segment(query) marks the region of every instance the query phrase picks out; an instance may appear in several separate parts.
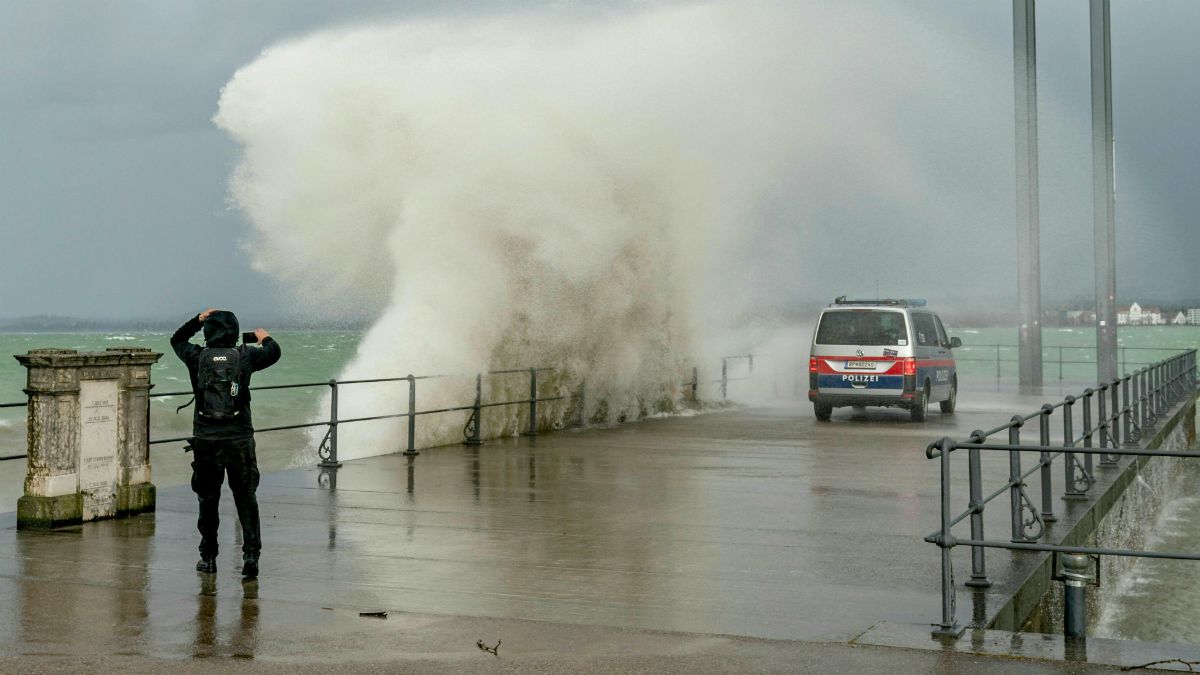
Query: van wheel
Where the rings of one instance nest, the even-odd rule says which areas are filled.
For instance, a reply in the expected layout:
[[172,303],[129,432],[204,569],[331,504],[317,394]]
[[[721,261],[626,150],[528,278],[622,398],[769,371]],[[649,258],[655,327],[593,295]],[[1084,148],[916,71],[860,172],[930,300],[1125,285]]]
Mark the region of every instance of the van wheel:
[[924,388],[917,393],[910,409],[910,417],[913,422],[923,422],[926,418],[929,395],[929,388],[927,383]]
[[940,402],[940,407],[943,414],[951,414],[955,411],[957,390],[957,383],[956,378],[952,381],[949,398]]
[[815,416],[818,421],[829,421],[832,413],[832,405],[826,403],[814,402],[814,412]]

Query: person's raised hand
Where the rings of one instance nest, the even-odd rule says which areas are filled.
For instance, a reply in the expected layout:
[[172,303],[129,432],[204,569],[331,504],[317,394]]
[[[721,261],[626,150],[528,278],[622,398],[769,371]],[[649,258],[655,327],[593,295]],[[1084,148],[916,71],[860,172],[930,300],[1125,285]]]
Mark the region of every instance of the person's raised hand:
[[263,328],[258,328],[254,330],[257,341],[260,345],[264,339],[270,337],[269,333]]
[[218,311],[216,308],[208,308],[202,312],[198,315],[198,319],[202,322],[206,320],[213,312]]

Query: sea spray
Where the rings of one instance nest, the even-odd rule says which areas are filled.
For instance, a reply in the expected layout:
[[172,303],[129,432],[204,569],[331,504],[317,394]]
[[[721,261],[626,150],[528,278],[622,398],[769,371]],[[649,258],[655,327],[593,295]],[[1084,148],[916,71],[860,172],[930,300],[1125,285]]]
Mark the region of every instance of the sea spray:
[[[773,2],[671,4],[630,10],[529,13],[450,22],[426,21],[332,29],[272,46],[224,87],[215,121],[244,151],[231,179],[232,202],[247,215],[254,231],[246,244],[255,266],[293,289],[301,310],[327,316],[368,314],[377,317],[342,379],[448,374],[456,377],[418,381],[418,410],[465,404],[473,397],[473,373],[499,368],[550,367],[541,395],[569,397],[586,380],[590,415],[603,400],[607,420],[632,419],[680,396],[692,367],[753,346],[740,325],[749,302],[777,307],[780,288],[794,288],[807,260],[825,260],[827,248],[771,246],[761,227],[763,199],[788,192],[779,179],[786,169],[814,174],[852,162],[857,182],[884,185],[876,197],[921,213],[920,226],[935,231],[959,220],[960,210],[923,199],[937,181],[927,174],[914,142],[876,111],[881,102],[912,95],[895,84],[914,72],[952,80],[976,124],[994,110],[966,59],[938,60],[940,54],[965,51],[909,24],[912,44],[892,45],[901,18],[880,7],[867,14]],[[339,393],[341,418],[392,414],[407,410],[407,383],[344,386]],[[401,450],[405,420],[341,426],[339,449],[344,458]],[[464,416],[429,415],[418,423],[418,446],[456,440]],[[798,211],[773,224],[818,239],[846,230],[822,211],[810,218]],[[493,408],[485,419],[485,435],[513,432],[528,424],[521,407]],[[485,381],[487,401],[527,397],[528,379],[506,375]],[[861,203],[861,188],[849,182],[799,198],[800,210],[817,199]],[[976,162],[967,162],[957,201],[981,202]],[[567,400],[542,406],[544,426],[562,424],[573,413]],[[739,254],[741,243],[756,236],[767,244],[749,256]],[[929,153],[942,153],[959,140],[931,143]],[[804,342],[788,339],[779,348],[804,352]],[[775,361],[795,370],[795,353]]]

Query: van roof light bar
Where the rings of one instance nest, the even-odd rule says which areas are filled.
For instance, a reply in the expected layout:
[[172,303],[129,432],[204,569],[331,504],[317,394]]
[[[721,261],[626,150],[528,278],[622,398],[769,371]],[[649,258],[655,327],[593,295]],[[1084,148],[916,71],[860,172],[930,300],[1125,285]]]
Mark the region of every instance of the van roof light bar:
[[834,303],[829,306],[852,305],[885,306],[904,307],[923,307],[927,305],[927,301],[923,299],[849,299],[844,295],[836,298]]

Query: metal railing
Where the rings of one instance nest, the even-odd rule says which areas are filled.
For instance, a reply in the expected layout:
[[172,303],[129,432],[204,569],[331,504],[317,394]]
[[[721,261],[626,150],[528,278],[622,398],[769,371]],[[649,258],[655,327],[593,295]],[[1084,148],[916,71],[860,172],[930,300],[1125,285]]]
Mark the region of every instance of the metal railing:
[[[321,387],[329,387],[330,401],[328,420],[256,428],[255,433],[327,427],[327,431],[318,448],[319,467],[336,467],[341,465],[338,459],[338,426],[346,424],[400,418],[408,418],[405,455],[416,455],[416,419],[423,415],[470,411],[463,433],[465,445],[482,445],[482,409],[513,405],[529,405],[529,427],[523,435],[537,436],[538,403],[563,400],[570,397],[565,395],[543,397],[538,394],[538,374],[555,370],[554,368],[526,368],[495,370],[469,375],[409,375],[401,377],[343,380],[331,379],[327,381],[255,386],[249,391],[261,391]],[[408,406],[405,412],[347,418],[339,418],[339,388],[349,385],[391,383],[408,382]],[[424,410],[416,410],[418,380],[451,379],[475,379],[475,398],[471,404]],[[529,398],[504,401],[484,401],[482,385],[484,377],[516,375],[529,374]],[[748,379],[753,376],[754,354],[722,357],[721,378],[703,383],[719,385],[722,399],[728,399],[728,383]],[[748,375],[729,378],[728,362],[742,359],[748,361]],[[699,401],[699,368],[692,367],[692,379],[681,385],[691,389],[691,401]],[[579,413],[578,423],[583,423],[586,382],[582,382],[576,394]],[[155,393],[148,395],[147,407],[151,399],[193,395],[192,390]],[[150,445],[189,441],[189,435],[148,440]],[[0,403],[0,408],[27,407],[27,402]],[[27,453],[0,456],[0,461],[25,458]]]
[[[1136,445],[1146,429],[1150,429],[1177,402],[1196,395],[1197,378],[1196,353],[1194,348],[1083,392],[1080,397],[1068,396],[1058,404],[1047,404],[1031,414],[1014,416],[1009,422],[988,431],[975,430],[965,442],[944,438],[926,447],[926,458],[940,459],[941,476],[940,529],[924,538],[941,549],[942,619],[933,635],[958,637],[964,630],[955,619],[955,593],[951,554],[955,546],[971,546],[971,576],[964,585],[978,588],[990,586],[984,558],[986,548],[1043,551],[1071,554],[1104,555],[1200,560],[1200,554],[1154,552],[1038,543],[1046,533],[1045,523],[1057,520],[1054,514],[1052,462],[1062,457],[1063,500],[1089,500],[1088,490],[1096,483],[1092,458],[1098,454],[1100,467],[1117,467],[1120,456],[1160,456],[1198,458],[1200,453],[1192,452],[1120,448],[1124,445]],[[951,514],[951,455],[959,450],[968,450],[968,508],[956,516]],[[1009,497],[1010,541],[985,538],[983,513],[987,504],[1006,493]],[[1009,472],[1007,483],[987,496],[983,495],[981,451],[1008,452]],[[1021,444],[1021,431],[1025,423],[1038,419],[1038,443],[1031,445]],[[1040,490],[1040,511],[1026,491],[1026,479],[1037,473]],[[969,517],[970,538],[957,539],[951,529]],[[1061,421],[1062,443],[1051,442],[1052,419],[1056,412]],[[1038,453],[1038,462],[1029,470],[1022,470],[1022,453]],[[1082,432],[1077,435],[1073,429],[1076,403],[1081,405]],[[988,442],[989,437],[1007,431],[1007,443]]]
[[[1008,363],[1013,365],[1010,370],[1015,374],[1016,366],[1019,362],[1018,353],[1019,345],[995,344],[967,344],[956,350],[955,356],[956,362],[995,364],[995,377],[1001,379]],[[1042,348],[1043,373],[1057,365],[1057,380],[1064,380],[1064,365],[1095,365],[1095,346],[1050,345]],[[1168,347],[1118,347],[1118,363],[1120,371],[1124,373],[1131,366],[1149,366],[1155,363],[1153,356],[1146,356],[1145,352],[1169,353],[1176,352],[1178,348]],[[1078,356],[1075,352],[1090,353],[1094,356],[1090,359]],[[987,356],[977,356],[973,354],[984,351],[995,352]],[[1136,360],[1129,360],[1129,351],[1136,352],[1132,355]],[[1064,359],[1064,351],[1070,358]]]
[[[485,408],[512,405],[529,405],[529,428],[525,433],[529,435],[537,435],[537,403],[562,400],[568,396],[538,397],[537,374],[553,368],[527,368],[489,371],[472,376],[460,375],[430,375],[344,380],[331,379],[324,382],[317,382],[250,387],[255,391],[328,386],[330,391],[329,419],[325,421],[280,425],[254,429],[256,433],[319,427],[329,427],[317,450],[321,467],[341,467],[338,457],[338,429],[340,425],[390,419],[407,418],[406,455],[416,455],[416,421],[419,416],[455,412],[472,411],[463,432],[466,443],[480,444],[481,409]],[[349,385],[408,382],[408,409],[403,412],[348,418],[339,418],[339,388]],[[474,404],[422,410],[417,410],[417,381],[424,380],[463,378],[473,377],[477,382]],[[530,396],[519,400],[484,402],[482,398],[482,380],[484,376],[510,375],[525,372],[530,376]],[[150,445],[191,440],[191,436],[178,437],[149,440]],[[191,390],[151,394],[150,398],[191,395]]]

